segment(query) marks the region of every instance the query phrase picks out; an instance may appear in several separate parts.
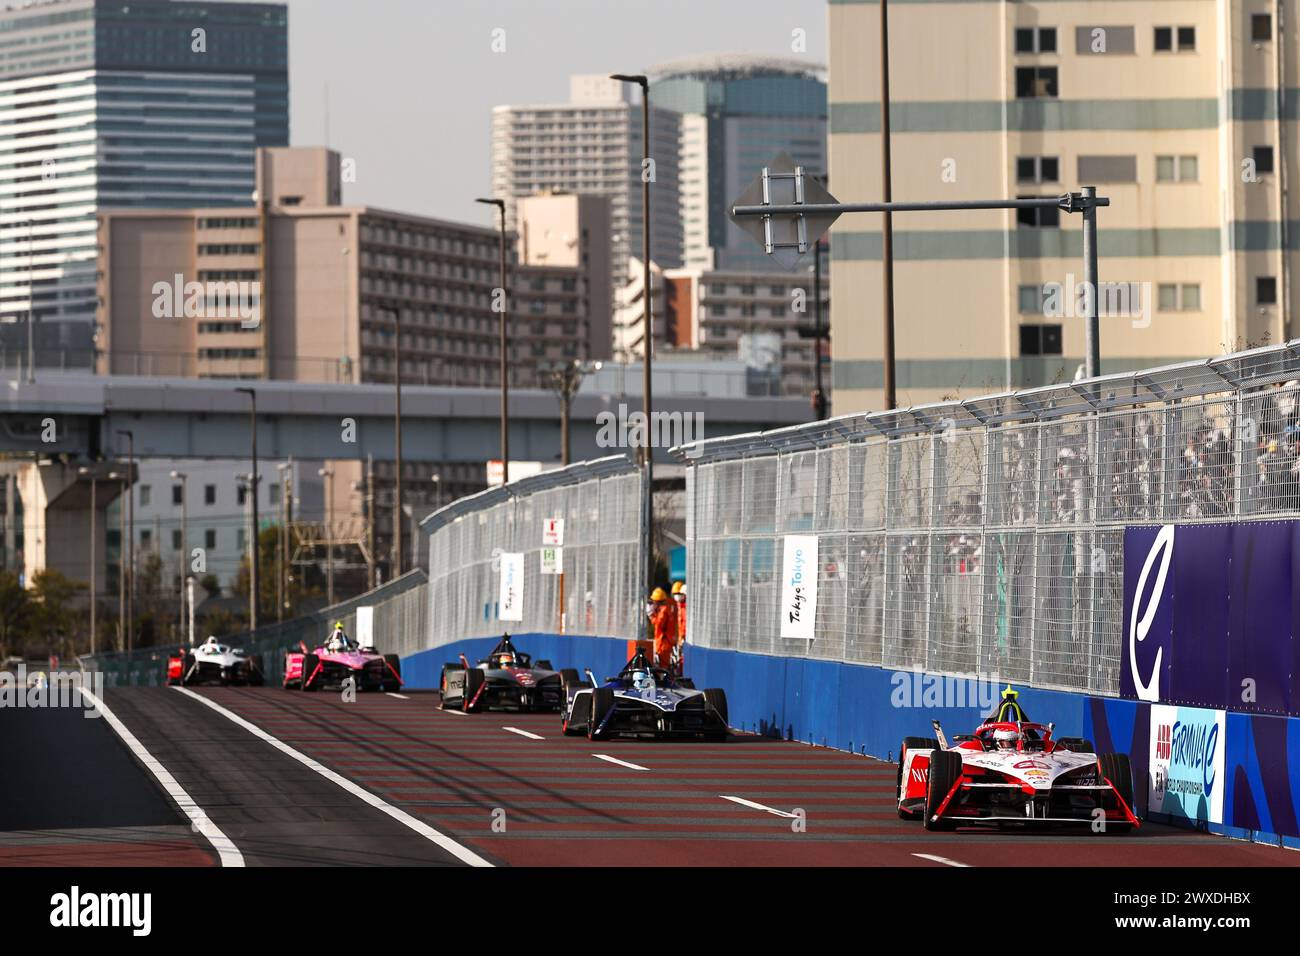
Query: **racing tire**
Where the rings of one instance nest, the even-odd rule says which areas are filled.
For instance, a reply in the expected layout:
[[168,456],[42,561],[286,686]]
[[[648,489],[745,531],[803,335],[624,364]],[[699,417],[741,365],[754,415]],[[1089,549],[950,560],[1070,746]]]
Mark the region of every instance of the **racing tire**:
[[707,706],[721,718],[724,727],[729,728],[729,713],[726,695],[724,690],[719,688],[710,688],[703,691]]
[[587,735],[589,740],[606,739],[610,734],[609,730],[600,728],[602,724],[615,705],[614,689],[607,687],[601,687],[593,690],[590,696],[590,712],[587,725]]
[[550,660],[539,660],[533,665],[535,669],[547,670],[548,671],[553,671],[554,669]]
[[[395,654],[386,654],[384,660],[386,665],[383,678],[380,684],[380,690],[384,692],[398,692],[402,685],[400,681],[401,665],[399,656]],[[394,672],[398,677],[393,677]]]
[[484,683],[485,677],[483,671],[477,668],[470,668],[465,671],[465,681],[463,685],[463,695],[461,701],[461,709],[467,713],[474,712],[482,708],[482,703],[472,703]]
[[683,677],[679,677],[675,679],[675,683],[680,687],[687,689],[696,689],[693,681],[691,678]]
[[462,664],[457,663],[448,663],[443,666],[440,681],[439,690],[440,696],[439,709],[447,709],[447,691],[448,683],[447,676],[449,672],[464,669]]
[[180,686],[185,687],[191,685],[198,675],[195,673],[192,679],[191,672],[195,670],[195,662],[193,654],[187,653],[182,662],[181,675],[178,682]]
[[951,751],[935,750],[931,755],[926,793],[924,825],[927,830],[936,831],[952,830],[956,825],[949,821],[935,818],[936,813],[962,774],[962,758],[960,754]]
[[1062,737],[1057,742],[1059,747],[1070,752],[1079,753],[1094,753],[1096,752],[1092,741],[1086,738],[1076,737]]
[[[902,778],[906,752],[910,750],[928,749],[938,751],[940,746],[937,739],[918,737],[905,737],[900,746],[896,783],[896,801],[901,799],[903,791]],[[900,819],[913,821],[921,818],[920,813],[898,807],[897,814]]]
[[316,691],[319,687],[319,680],[309,680],[309,675],[313,674],[317,667],[319,662],[317,655],[309,653],[303,656],[301,668],[300,689],[305,692]]
[[572,668],[567,668],[560,671],[561,678],[566,694],[566,701],[570,687],[575,688],[586,686],[586,682],[576,669]]
[[265,681],[263,656],[259,654],[250,658],[248,678],[248,683],[252,686],[263,686]]
[[[1131,811],[1133,810],[1133,778],[1129,755],[1121,753],[1108,753],[1099,755],[1098,762],[1101,773],[1115,788],[1121,798]],[[1108,834],[1123,834],[1132,831],[1132,825],[1126,821],[1107,821],[1104,832]]]
[[562,731],[565,736],[578,736],[587,732],[587,728],[590,722],[591,700],[591,694],[573,698],[572,708],[562,720]]

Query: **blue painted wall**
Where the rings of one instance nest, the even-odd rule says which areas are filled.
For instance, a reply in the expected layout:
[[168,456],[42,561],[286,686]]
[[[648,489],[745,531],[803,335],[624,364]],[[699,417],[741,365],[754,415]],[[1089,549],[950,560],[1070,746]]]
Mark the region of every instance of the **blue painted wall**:
[[[931,718],[939,719],[947,732],[969,732],[988,712],[977,706],[945,706],[914,694],[918,684],[912,679],[902,686],[897,673],[866,665],[749,654],[687,645],[687,671],[699,688],[720,687],[726,690],[732,725],[739,729],[892,759],[903,736],[932,736]],[[1212,825],[1215,832],[1300,848],[1300,719],[1229,713],[1226,726],[1224,826]],[[1033,720],[1056,723],[1056,734],[1091,738],[1099,752],[1129,753],[1135,776],[1137,812],[1145,816],[1150,724],[1150,705],[1126,699],[1092,697],[1075,693],[1019,687],[1021,704]],[[512,636],[519,649],[560,668],[591,668],[599,678],[614,674],[627,662],[627,640],[527,632]],[[499,636],[468,639],[402,659],[403,676],[409,688],[437,688],[443,663],[456,661],[461,653],[474,662],[490,652]],[[964,681],[961,689],[974,704],[974,686]],[[929,674],[921,688],[936,686]]]

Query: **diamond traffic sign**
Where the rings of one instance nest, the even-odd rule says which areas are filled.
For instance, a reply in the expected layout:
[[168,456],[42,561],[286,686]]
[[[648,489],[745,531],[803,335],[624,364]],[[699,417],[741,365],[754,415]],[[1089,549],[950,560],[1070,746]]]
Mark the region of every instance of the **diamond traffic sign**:
[[[733,222],[757,241],[767,253],[787,268],[793,268],[839,216],[839,210],[823,208],[808,212],[799,211],[795,206],[836,206],[837,202],[821,183],[801,166],[796,166],[788,154],[781,153],[763,169],[732,205],[730,214]],[[781,207],[772,212],[764,212],[765,208]]]

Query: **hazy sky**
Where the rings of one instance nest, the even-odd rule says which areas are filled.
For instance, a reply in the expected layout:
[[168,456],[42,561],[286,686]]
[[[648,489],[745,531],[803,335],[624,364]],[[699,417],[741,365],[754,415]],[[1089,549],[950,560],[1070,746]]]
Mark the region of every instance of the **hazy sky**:
[[[290,16],[291,144],[299,147],[326,143],[326,89],[328,85],[329,145],[357,162],[357,183],[345,185],[344,201],[458,220],[487,223],[490,211],[472,202],[490,188],[490,113],[493,105],[566,101],[569,73],[638,72],[663,61],[713,52],[748,52],[792,56],[791,37],[796,27],[806,32],[808,60],[826,63],[826,0],[287,0]],[[492,51],[493,30],[504,29],[505,53]]]

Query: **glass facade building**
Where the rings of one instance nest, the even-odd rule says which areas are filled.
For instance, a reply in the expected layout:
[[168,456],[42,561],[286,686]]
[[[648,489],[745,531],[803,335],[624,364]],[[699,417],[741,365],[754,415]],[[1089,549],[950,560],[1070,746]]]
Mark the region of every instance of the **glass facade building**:
[[248,206],[254,189],[256,148],[288,145],[288,52],[286,7],[276,4],[177,2],[162,0],[58,0],[0,11],[0,343],[6,367],[14,366],[25,349],[28,313],[36,316],[37,365],[91,366],[96,302],[96,213],[101,208]]

